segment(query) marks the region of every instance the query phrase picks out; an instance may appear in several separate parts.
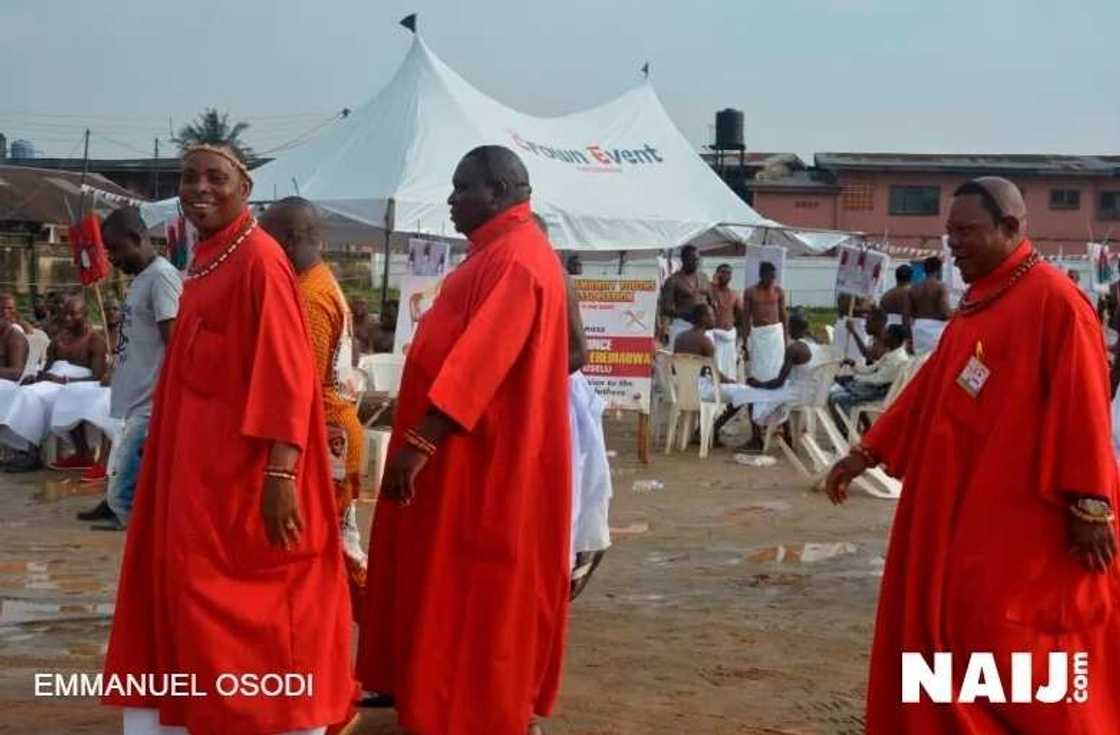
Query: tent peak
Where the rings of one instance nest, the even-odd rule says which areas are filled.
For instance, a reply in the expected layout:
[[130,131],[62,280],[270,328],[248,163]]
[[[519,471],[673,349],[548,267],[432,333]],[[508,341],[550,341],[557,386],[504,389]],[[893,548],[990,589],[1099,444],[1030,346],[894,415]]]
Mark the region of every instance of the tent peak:
[[418,13],[412,13],[403,18],[399,23],[399,24],[415,34],[417,33],[417,23]]

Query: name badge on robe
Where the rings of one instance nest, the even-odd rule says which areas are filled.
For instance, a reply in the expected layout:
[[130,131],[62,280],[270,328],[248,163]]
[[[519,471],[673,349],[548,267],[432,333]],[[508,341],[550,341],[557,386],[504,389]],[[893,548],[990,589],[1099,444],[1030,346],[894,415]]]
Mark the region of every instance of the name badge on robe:
[[991,374],[991,370],[982,361],[982,345],[978,342],[976,348],[976,354],[971,358],[957,378],[957,384],[973,398],[978,396]]

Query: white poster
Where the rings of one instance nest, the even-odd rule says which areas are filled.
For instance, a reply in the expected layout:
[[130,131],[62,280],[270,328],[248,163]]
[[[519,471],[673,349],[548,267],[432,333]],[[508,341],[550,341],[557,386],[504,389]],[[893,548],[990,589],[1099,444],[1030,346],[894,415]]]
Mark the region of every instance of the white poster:
[[577,278],[573,279],[579,302],[588,348],[587,362],[582,371],[598,395],[613,409],[649,412],[652,380],[652,360],[655,348],[654,331],[656,324],[658,288],[656,279],[629,279],[621,277]]
[[394,353],[404,355],[407,351],[421,317],[431,307],[439,293],[444,277],[440,276],[405,275],[401,284],[397,323],[394,339]]
[[836,289],[837,293],[847,293],[858,297],[874,299],[879,293],[890,265],[890,257],[886,253],[841,245],[837,248],[839,255],[839,263],[837,272]]
[[416,276],[444,276],[451,266],[450,243],[414,238],[409,240],[408,274]]
[[1107,294],[1112,283],[1119,281],[1117,264],[1107,244],[1090,242],[1087,246],[1087,251],[1090,262],[1090,280],[1092,292],[1098,294]]
[[943,279],[949,291],[949,304],[952,309],[956,309],[960,302],[967,288],[959,268],[955,265],[948,243],[948,235],[942,235],[942,251],[941,256],[943,263]]
[[768,262],[774,265],[776,269],[776,282],[780,287],[783,283],[786,258],[786,248],[779,246],[748,246],[745,258],[745,289],[758,284],[760,279],[759,271],[762,262]]

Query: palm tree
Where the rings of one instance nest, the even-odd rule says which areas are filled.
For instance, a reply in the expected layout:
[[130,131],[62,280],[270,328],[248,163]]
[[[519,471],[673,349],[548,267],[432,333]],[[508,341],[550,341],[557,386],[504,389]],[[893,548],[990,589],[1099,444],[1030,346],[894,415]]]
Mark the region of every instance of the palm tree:
[[220,113],[214,108],[207,108],[194,122],[181,127],[177,136],[172,139],[179,147],[181,152],[185,152],[191,146],[201,144],[223,144],[231,147],[240,154],[244,161],[254,156],[252,149],[241,140],[241,135],[251,126],[243,120],[230,125],[228,113]]

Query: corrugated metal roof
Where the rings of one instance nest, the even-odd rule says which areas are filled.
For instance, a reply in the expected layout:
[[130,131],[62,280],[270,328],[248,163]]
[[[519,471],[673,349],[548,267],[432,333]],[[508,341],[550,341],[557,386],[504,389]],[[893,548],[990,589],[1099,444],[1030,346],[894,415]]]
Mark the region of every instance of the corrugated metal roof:
[[[73,172],[17,166],[0,165],[0,220],[38,223],[43,224],[67,224],[77,219],[82,206],[81,175]],[[136,199],[134,194],[98,174],[88,174],[86,180],[88,185],[106,193]],[[116,207],[100,197],[94,197],[94,205],[97,212],[103,214]]]
[[814,159],[817,167],[830,170],[899,171],[963,173],[974,175],[1004,173],[1022,175],[1050,175],[1061,174],[1081,176],[1117,176],[1120,156],[1085,156],[1034,154],[925,154],[828,152],[815,154]]

